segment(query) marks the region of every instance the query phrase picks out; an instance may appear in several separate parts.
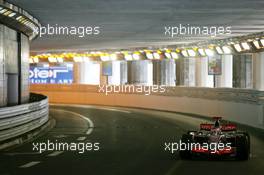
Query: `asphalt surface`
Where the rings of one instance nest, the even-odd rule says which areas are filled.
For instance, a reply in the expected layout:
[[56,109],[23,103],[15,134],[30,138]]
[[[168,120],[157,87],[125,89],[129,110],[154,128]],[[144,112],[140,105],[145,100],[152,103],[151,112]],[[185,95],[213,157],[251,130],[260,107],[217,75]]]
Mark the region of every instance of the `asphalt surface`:
[[[245,175],[262,175],[264,172],[264,138],[251,132],[251,159],[248,161],[244,161],[205,159],[199,160],[180,160],[178,152],[172,153],[165,149],[165,142],[168,143],[178,142],[182,134],[188,130],[196,129],[204,119],[196,118],[173,113],[145,110],[118,108],[96,107],[70,106],[50,106],[50,116],[56,120],[55,127],[36,139],[19,146],[0,153],[0,174],[32,174],[36,175],[41,174],[68,174],[111,175],[171,175],[169,174],[190,175],[210,174],[219,175],[232,175],[236,174]],[[80,143],[88,145],[87,150],[83,153],[74,150],[48,150],[41,153],[34,148],[35,144],[48,143],[48,141],[54,143]]]

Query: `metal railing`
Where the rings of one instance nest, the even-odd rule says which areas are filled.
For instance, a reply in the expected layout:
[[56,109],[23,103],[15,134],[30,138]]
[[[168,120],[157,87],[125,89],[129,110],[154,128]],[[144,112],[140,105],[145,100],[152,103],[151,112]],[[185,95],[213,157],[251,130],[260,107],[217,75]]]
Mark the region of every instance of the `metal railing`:
[[[258,104],[264,105],[264,91],[262,91],[251,89],[227,88],[218,88],[196,87],[187,87],[181,86],[171,87],[172,86],[164,88],[167,90],[164,92],[159,92],[151,93],[151,95],[165,96],[176,97],[181,97],[198,98],[211,100],[228,101],[241,103]],[[31,90],[37,92],[43,93],[48,92],[69,92],[92,93],[99,93],[100,86],[96,85],[92,85],[76,84],[67,85],[45,84],[46,85],[40,84],[31,85]],[[142,95],[145,93],[135,92],[119,92],[119,94],[135,94]]]
[[31,93],[30,96],[30,102],[26,104],[9,107],[6,107],[0,108],[0,142],[22,135],[37,128],[41,126],[48,121],[49,117],[49,113],[48,98],[45,96],[38,94]]

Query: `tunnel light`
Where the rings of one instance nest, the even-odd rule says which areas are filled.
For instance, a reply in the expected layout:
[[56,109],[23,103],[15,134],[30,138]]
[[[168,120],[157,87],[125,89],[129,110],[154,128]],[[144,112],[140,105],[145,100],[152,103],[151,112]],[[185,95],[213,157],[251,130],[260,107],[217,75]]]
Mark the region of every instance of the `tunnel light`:
[[25,20],[26,19],[22,17],[23,18],[21,18],[17,21],[21,22]]
[[110,61],[110,58],[108,54],[103,54],[105,55],[101,55],[100,57],[102,61]]
[[133,56],[130,54],[125,54],[125,60],[129,61],[133,60]]
[[23,24],[26,25],[27,25],[27,27],[30,22],[28,21]]
[[58,62],[56,61],[58,60],[54,57],[48,57],[48,61],[52,63]]
[[24,19],[19,22],[23,24],[25,23],[29,20],[26,19]]
[[147,52],[146,55],[147,58],[150,59],[154,59],[153,54],[151,52]]
[[262,46],[264,46],[264,39],[261,39],[260,41]]
[[57,57],[57,62],[59,63],[63,63],[64,61],[62,57]]
[[205,51],[206,55],[211,57],[214,56],[214,52],[210,49],[205,49]]
[[88,56],[84,56],[86,57],[82,57],[84,62],[92,61],[90,60],[92,59]]
[[95,54],[94,55],[98,56],[104,53],[100,52],[102,51],[97,51],[93,53]]
[[34,63],[33,59],[31,57],[29,60],[29,63]]
[[23,17],[21,16],[20,16],[15,19],[18,21]]
[[26,18],[25,20],[21,21],[22,24],[25,24],[29,22]]
[[140,60],[140,54],[138,53],[134,53],[133,55],[133,59],[136,60]]
[[153,55],[154,59],[160,59],[160,54],[156,52],[154,52]]
[[14,12],[10,14],[7,16],[12,17],[16,15],[16,13]]
[[9,14],[11,14],[13,12],[8,10],[2,15],[9,16]]
[[188,57],[189,56],[186,50],[184,50],[181,52],[184,57]]
[[248,43],[246,42],[245,42],[241,43],[241,44],[244,50],[250,50],[250,47]]
[[1,11],[0,9],[0,14],[2,14],[6,12],[8,10],[6,9],[2,9]]
[[33,57],[33,62],[35,63],[39,63],[39,58],[37,57]]
[[187,51],[189,55],[189,56],[194,57],[196,56],[196,52],[193,50],[187,50]]
[[256,41],[253,41],[254,46],[258,49],[262,48],[261,47],[259,41],[255,40]]
[[241,52],[242,50],[241,46],[239,44],[235,44],[234,46],[237,52]]
[[172,57],[171,53],[165,52],[165,54],[166,58],[171,59]]
[[91,50],[90,54],[95,55],[96,55],[96,52],[92,51]]
[[20,16],[15,19],[18,21],[24,17]]
[[46,68],[50,67],[50,65],[48,64],[43,64],[42,66]]
[[74,62],[83,62],[83,58],[81,57],[73,57]]
[[206,56],[206,54],[204,50],[205,49],[198,49],[199,54],[202,56]]
[[218,46],[215,48],[218,54],[223,54],[224,53],[222,49]]
[[117,55],[114,53],[110,55],[110,59],[113,61],[117,60]]
[[225,54],[231,54],[232,51],[231,50],[228,46],[223,46],[222,49],[223,50]]
[[173,59],[178,59],[179,57],[177,53],[175,52],[171,52],[171,55]]

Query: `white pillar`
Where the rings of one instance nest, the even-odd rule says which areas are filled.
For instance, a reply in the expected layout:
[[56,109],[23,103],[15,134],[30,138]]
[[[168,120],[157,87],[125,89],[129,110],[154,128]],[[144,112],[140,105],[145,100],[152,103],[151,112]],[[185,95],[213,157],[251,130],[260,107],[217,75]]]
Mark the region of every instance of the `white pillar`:
[[176,77],[179,77],[179,85],[183,86],[187,86],[187,87],[191,86],[195,86],[195,67],[196,69],[195,60],[197,58],[183,58],[178,61],[178,64],[180,64],[179,68],[181,68],[178,71],[176,67],[177,73],[181,74],[180,75]]
[[264,90],[264,52],[260,52],[262,53],[257,53],[253,54],[253,88],[259,90]]
[[128,76],[127,61],[121,61],[120,64],[120,83],[121,85],[126,84],[128,83],[127,74]]
[[176,78],[176,72],[175,61],[171,59],[165,59],[163,60],[154,60],[152,61],[153,67],[153,84],[158,85],[175,86]]
[[232,88],[233,86],[233,56],[231,55],[223,55],[221,56],[222,62],[222,75],[216,75],[216,87],[225,87]]
[[153,85],[153,65],[151,60],[141,60],[137,61],[129,61],[128,64],[128,84],[141,85]]
[[100,63],[98,62],[88,61],[90,62],[84,62],[80,63],[79,68],[79,83],[81,84],[85,84],[98,85],[100,82]]
[[73,65],[73,83],[76,84],[80,84],[80,69],[81,63],[79,62],[74,62]]
[[121,76],[120,78],[121,72],[120,68],[121,64],[120,64],[121,62],[119,61],[113,61],[112,64],[112,76],[109,76],[108,81],[109,84],[112,85],[120,85],[121,80],[120,82],[120,80]]
[[202,57],[200,58],[196,58],[196,74],[195,72],[196,78],[196,86],[201,87],[212,87],[214,86],[213,77],[212,75],[208,75],[208,58],[206,57]]

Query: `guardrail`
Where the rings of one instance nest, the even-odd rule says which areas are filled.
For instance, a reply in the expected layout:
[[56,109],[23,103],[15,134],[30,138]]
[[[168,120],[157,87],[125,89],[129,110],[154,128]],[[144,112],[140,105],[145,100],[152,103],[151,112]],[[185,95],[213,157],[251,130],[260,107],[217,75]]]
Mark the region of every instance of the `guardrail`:
[[259,91],[251,89],[220,88],[185,87],[166,87],[166,92],[158,92],[147,95],[143,92],[111,92],[106,95],[104,92],[99,92],[101,87],[97,86],[75,84],[69,85],[41,84],[43,85],[31,85],[31,91],[44,94],[48,96],[51,103],[81,104],[92,105],[101,105],[114,106],[131,107],[151,109],[161,110],[193,114],[204,116],[221,116],[227,120],[264,129],[264,91]]
[[228,88],[210,88],[190,87],[168,87],[166,93],[162,94],[158,94],[160,95],[171,96],[183,97],[199,98],[213,100],[225,101],[242,103],[255,104],[264,104],[263,102],[264,95],[264,91],[260,91],[252,89],[248,89]]
[[49,113],[48,98],[45,96],[38,94],[31,93],[30,96],[30,102],[26,104],[9,107],[6,107],[0,108],[0,142],[2,142],[16,137],[24,134],[37,128],[41,126],[48,121],[49,117]]
[[[182,97],[199,98],[213,100],[237,102],[243,103],[254,104],[264,104],[264,91],[260,91],[252,89],[227,88],[217,88],[195,87],[184,87],[179,86],[175,87],[166,87],[166,91],[162,93],[151,93],[151,95],[165,96],[176,97]],[[33,84],[35,85],[31,85],[31,91],[40,92],[77,92],[82,93],[80,92],[91,93],[100,93],[99,90],[100,89],[98,85],[70,84],[72,85],[37,84]],[[136,92],[119,92],[119,94],[144,94],[144,92],[140,93]],[[130,86],[129,84],[125,86]],[[113,94],[112,92],[108,94]]]

